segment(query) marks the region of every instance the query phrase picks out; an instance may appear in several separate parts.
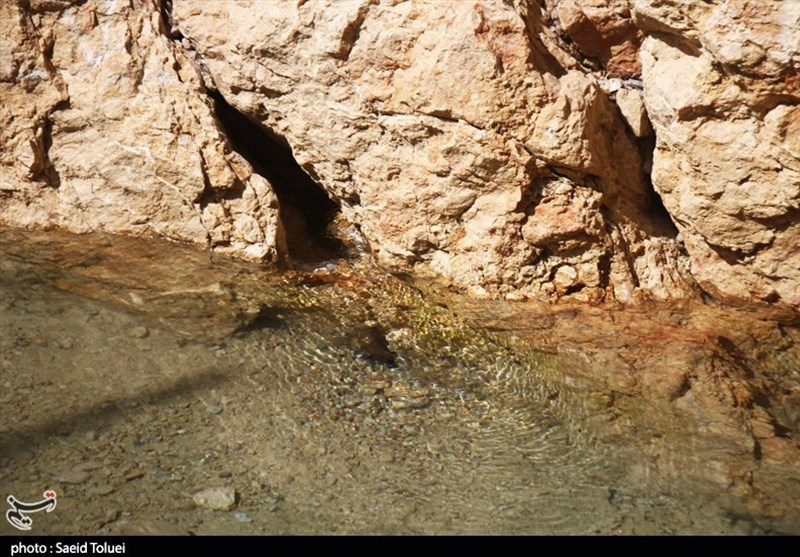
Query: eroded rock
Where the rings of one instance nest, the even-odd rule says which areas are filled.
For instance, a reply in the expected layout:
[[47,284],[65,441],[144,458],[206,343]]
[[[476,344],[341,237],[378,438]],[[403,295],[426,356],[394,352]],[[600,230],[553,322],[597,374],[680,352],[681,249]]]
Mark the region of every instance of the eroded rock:
[[63,227],[76,232],[99,230],[136,235],[157,236],[203,244],[255,258],[278,258],[284,246],[276,199],[267,180],[253,172],[248,163],[229,148],[215,118],[200,75],[180,49],[167,36],[157,0],[136,0],[132,2],[27,2],[13,0],[0,5],[0,144],[0,223],[31,227]]
[[[359,226],[378,261],[389,267],[436,272],[477,295],[556,298],[567,294],[591,301],[610,294],[629,302],[641,294],[666,299],[684,294],[685,283],[674,232],[666,216],[652,211],[655,197],[644,179],[640,154],[623,121],[594,76],[579,72],[577,61],[560,46],[537,3],[435,1],[398,3],[359,0],[350,2],[254,3],[186,1],[175,4],[173,18],[182,35],[192,44],[214,84],[231,105],[288,142],[301,166],[340,204],[343,216]],[[575,270],[576,276],[567,289],[556,287],[552,278],[565,264]],[[658,271],[648,268],[657,260]]]
[[725,296],[783,302],[800,307],[800,128],[800,33],[800,3],[773,1],[755,3],[742,0],[721,3],[633,1],[636,22],[651,35],[644,41],[642,53],[645,102],[657,136],[652,181],[677,225],[691,259],[691,273],[707,291]]
[[[304,1],[180,1],[85,2],[16,0],[0,6],[0,222],[24,227],[61,227],[80,232],[95,230],[189,241],[250,258],[275,260],[287,251],[274,188],[230,147],[214,114],[209,88],[266,133],[289,145],[299,165],[341,209],[340,227],[387,268],[437,274],[481,297],[597,300],[677,299],[692,290],[694,278],[711,294],[800,305],[800,108],[800,6],[797,2],[732,0],[722,3],[669,0],[536,0]],[[295,214],[285,205],[280,213],[291,224]]]

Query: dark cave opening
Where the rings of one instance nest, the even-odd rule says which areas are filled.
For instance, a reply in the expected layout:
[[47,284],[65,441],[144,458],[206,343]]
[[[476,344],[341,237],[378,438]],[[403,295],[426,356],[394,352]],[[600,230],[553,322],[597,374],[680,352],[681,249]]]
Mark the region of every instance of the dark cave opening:
[[288,252],[291,260],[300,263],[314,263],[348,256],[348,250],[342,241],[333,233],[334,223],[341,209],[316,182],[303,170],[295,159],[289,146],[277,138],[230,105],[218,92],[209,91],[209,95],[214,99],[216,115],[222,126],[233,149],[243,156],[253,167],[255,171],[268,179],[279,200],[282,221],[285,229]]
[[656,145],[656,138],[654,133],[645,137],[635,139],[642,158],[642,162],[645,182],[650,194],[649,206],[647,208],[647,212],[654,222],[658,224],[660,234],[666,236],[674,238],[678,235],[678,229],[665,205],[661,196],[655,189],[652,180],[652,168]]

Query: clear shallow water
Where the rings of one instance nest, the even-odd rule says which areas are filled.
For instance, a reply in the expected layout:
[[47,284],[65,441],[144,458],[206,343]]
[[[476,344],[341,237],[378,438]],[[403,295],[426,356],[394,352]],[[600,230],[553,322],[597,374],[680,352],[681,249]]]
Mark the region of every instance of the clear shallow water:
[[[175,528],[196,533],[753,533],[798,531],[798,514],[792,502],[800,487],[791,459],[767,464],[756,458],[748,425],[724,405],[684,403],[683,414],[660,414],[665,407],[644,388],[640,397],[617,385],[616,356],[643,355],[617,346],[581,347],[565,337],[561,351],[539,352],[524,337],[525,327],[483,327],[502,312],[502,304],[458,307],[458,297],[421,291],[362,263],[340,264],[335,272],[278,273],[174,245],[123,238],[0,231],[0,486],[21,500],[35,500],[48,487],[59,492],[58,511],[35,518],[34,533],[112,533],[131,528]],[[239,498],[236,513],[196,508],[191,496],[202,488],[234,486]],[[797,379],[796,352],[783,350],[775,358],[790,389]],[[784,424],[795,425],[791,405],[781,415]],[[691,392],[705,397],[699,376]],[[578,318],[572,328],[595,326]]]

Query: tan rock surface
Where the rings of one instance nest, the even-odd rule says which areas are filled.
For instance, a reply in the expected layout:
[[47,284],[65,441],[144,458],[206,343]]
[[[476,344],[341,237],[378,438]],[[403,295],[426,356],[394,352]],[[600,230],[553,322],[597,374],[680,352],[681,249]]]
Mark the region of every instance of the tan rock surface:
[[800,93],[800,3],[775,1],[673,2],[634,0],[635,21],[651,35],[645,40],[642,53],[645,102],[657,135],[652,180],[679,229],[691,258],[692,273],[704,288],[719,295],[777,301],[800,307]]
[[574,43],[581,55],[596,60],[609,76],[623,78],[638,78],[641,73],[641,64],[639,58],[639,49],[643,37],[641,32],[634,23],[628,0],[555,0],[551,5],[551,12],[569,38]]
[[0,158],[0,222],[31,227],[57,226],[80,232],[98,229],[136,235],[153,235],[205,244],[256,258],[276,258],[282,248],[282,230],[278,219],[277,200],[265,179],[253,173],[247,162],[229,149],[213,115],[213,108],[198,73],[164,33],[157,1],[139,0],[129,2],[90,0],[86,2],[3,2],[0,8]]
[[[15,1],[0,6],[0,223],[31,227],[60,226],[74,231],[103,230],[195,242],[252,258],[276,259],[286,253],[284,234],[272,186],[228,145],[205,86],[218,90],[230,105],[290,146],[299,164],[341,208],[342,218],[361,230],[378,262],[390,268],[437,274],[480,296],[635,300],[645,297],[665,299],[686,295],[694,278],[712,294],[800,305],[800,33],[800,3],[779,1],[559,0],[544,5],[536,0],[441,0],[177,1],[42,1]],[[650,178],[674,223],[670,223],[648,180],[653,128],[657,139]]]
[[645,107],[642,93],[634,89],[621,89],[616,92],[615,99],[623,116],[633,132],[638,138],[650,136],[654,133]]
[[480,295],[599,298],[608,290],[627,302],[643,292],[663,299],[682,294],[685,290],[680,271],[680,255],[669,224],[648,213],[653,200],[644,182],[639,154],[615,108],[593,77],[568,68],[577,66],[544,26],[544,17],[535,3],[517,2],[514,7],[500,1],[342,2],[248,2],[187,0],[175,4],[173,15],[179,31],[194,47],[217,88],[232,105],[287,141],[303,168],[340,203],[344,217],[360,226],[378,260],[389,267],[431,270]]

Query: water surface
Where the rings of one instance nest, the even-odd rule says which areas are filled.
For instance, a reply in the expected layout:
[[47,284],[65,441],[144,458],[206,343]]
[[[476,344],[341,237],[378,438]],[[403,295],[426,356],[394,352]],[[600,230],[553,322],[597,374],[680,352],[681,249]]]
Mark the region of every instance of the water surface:
[[[34,515],[33,533],[101,534],[132,531],[252,534],[349,533],[627,534],[800,532],[797,426],[800,370],[795,317],[768,310],[686,307],[645,310],[548,308],[542,306],[470,301],[433,284],[402,282],[365,262],[329,262],[316,270],[279,272],[170,243],[97,235],[84,236],[0,229],[0,481],[5,495],[33,501],[47,488],[59,493],[57,511]],[[235,487],[239,500],[234,512],[197,508],[191,497],[203,488]],[[749,315],[752,342],[737,337],[730,321]],[[16,533],[4,521],[2,532]]]

